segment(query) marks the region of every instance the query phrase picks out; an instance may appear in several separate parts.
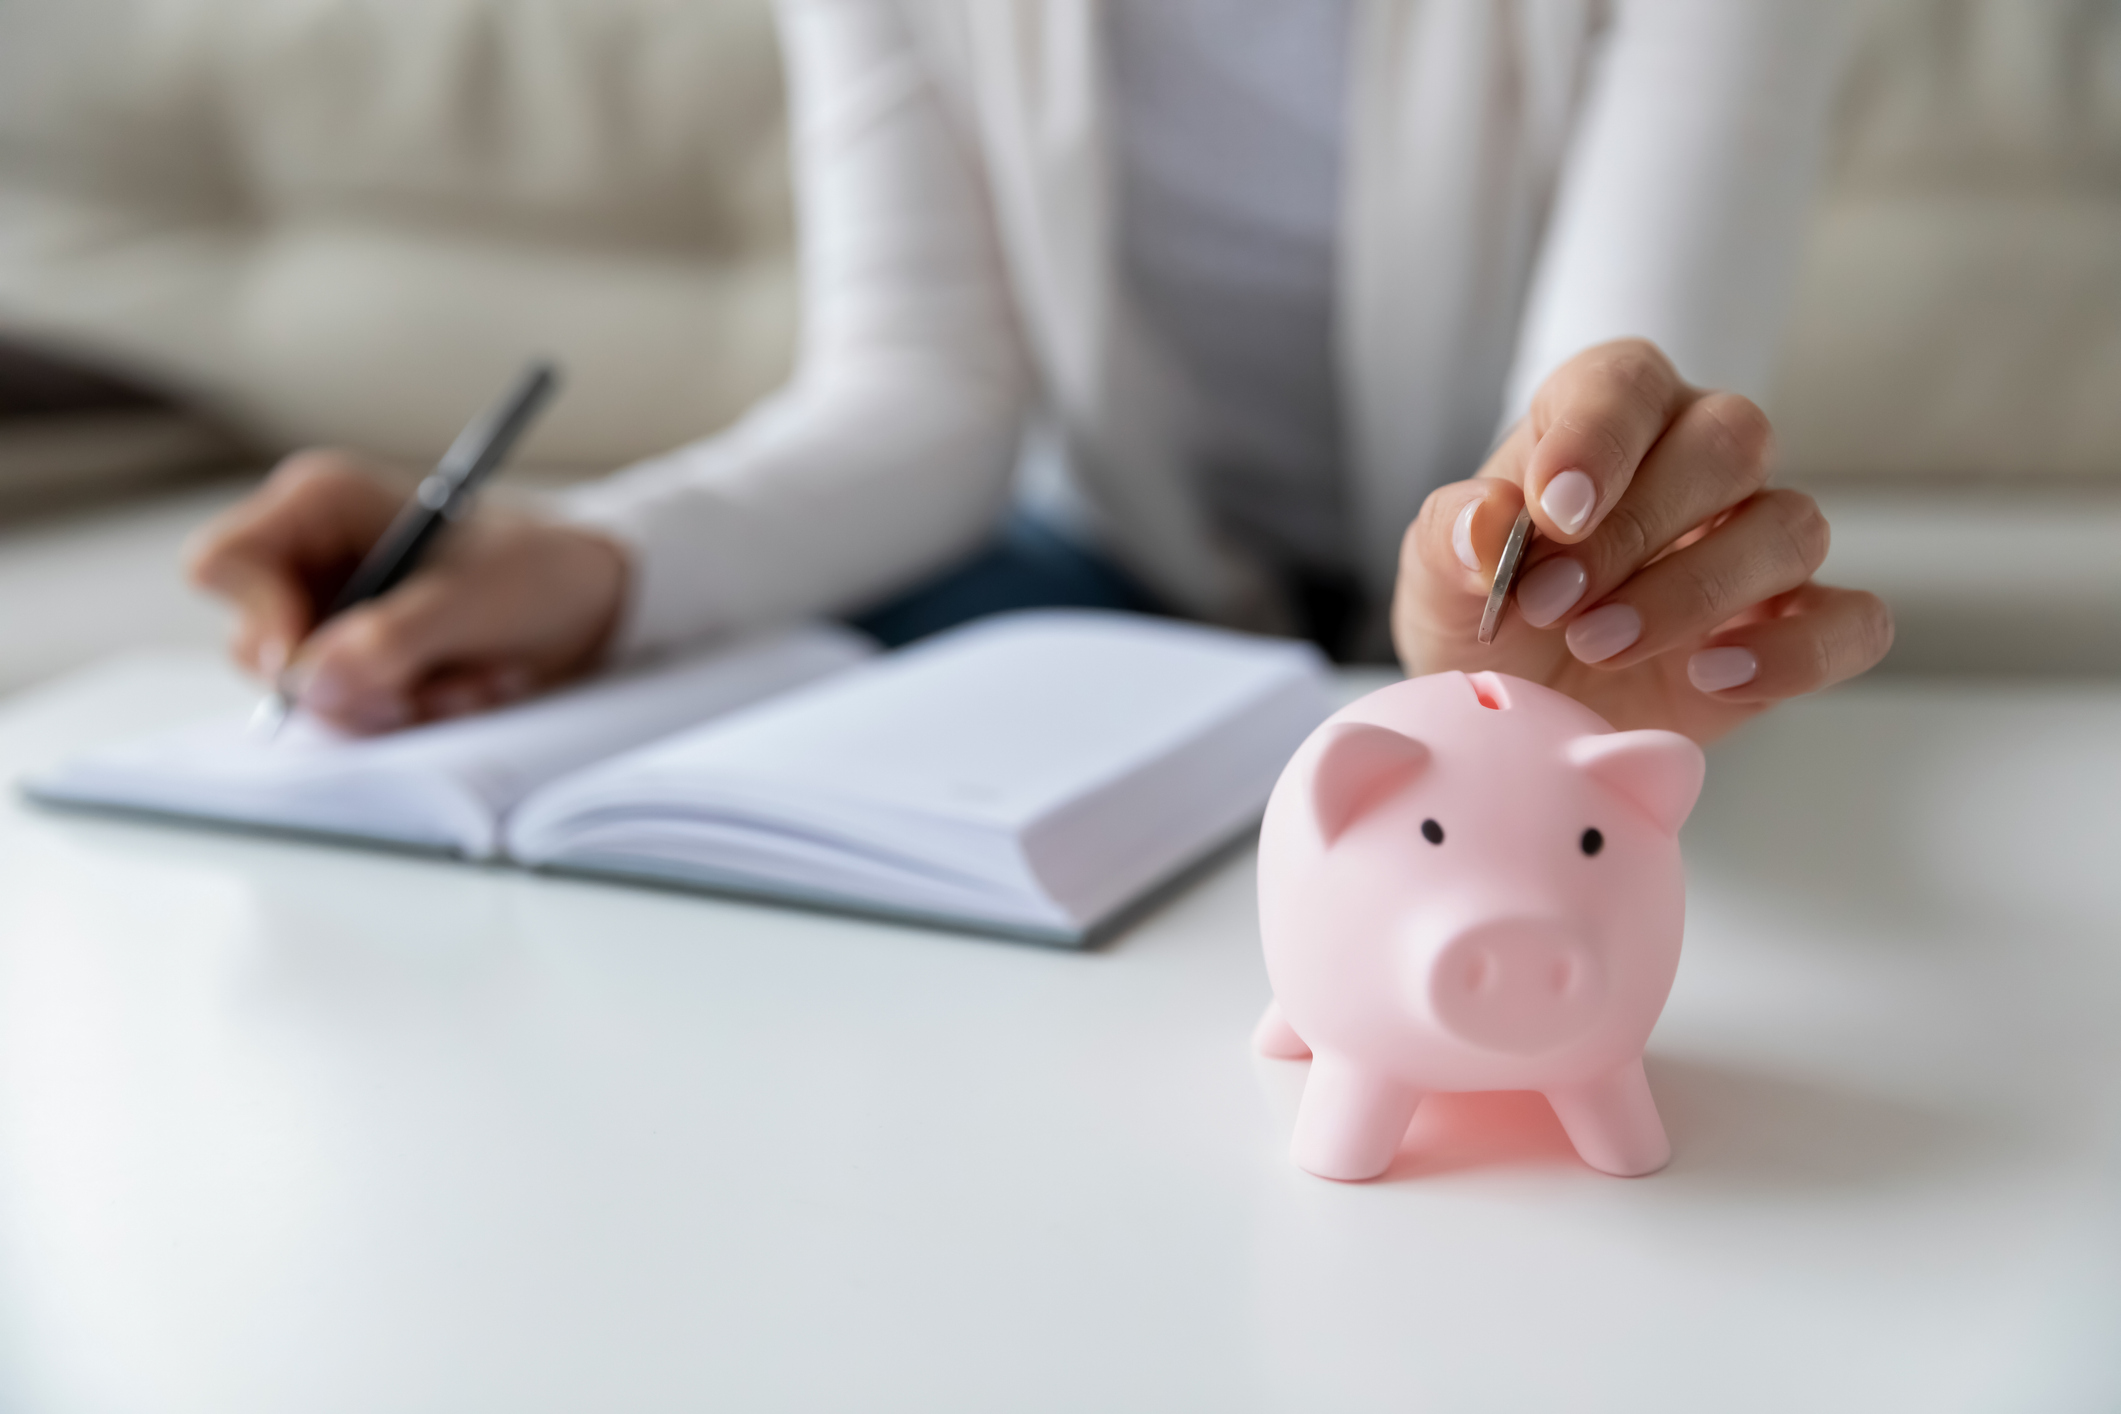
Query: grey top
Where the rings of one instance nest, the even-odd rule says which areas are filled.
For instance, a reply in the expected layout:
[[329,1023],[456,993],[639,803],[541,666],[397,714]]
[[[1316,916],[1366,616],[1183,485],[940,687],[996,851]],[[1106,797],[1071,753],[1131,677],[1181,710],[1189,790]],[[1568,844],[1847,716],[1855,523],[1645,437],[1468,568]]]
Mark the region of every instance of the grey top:
[[1277,562],[1310,570],[1340,570],[1353,564],[1342,472],[1342,443],[1333,314],[1347,79],[1349,0],[1112,0],[1106,18],[1119,187],[1121,268],[1147,326],[1186,379],[1194,469],[1211,512],[1226,531]]

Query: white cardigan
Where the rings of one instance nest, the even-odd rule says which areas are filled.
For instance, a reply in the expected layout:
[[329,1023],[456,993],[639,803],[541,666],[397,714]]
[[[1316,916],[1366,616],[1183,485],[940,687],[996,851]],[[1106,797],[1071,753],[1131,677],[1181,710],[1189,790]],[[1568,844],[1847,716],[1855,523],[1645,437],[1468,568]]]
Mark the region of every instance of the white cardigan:
[[[1178,607],[1225,623],[1272,624],[1278,606],[1265,573],[1214,536],[1187,476],[1170,377],[1114,286],[1112,201],[1095,0],[780,0],[781,28],[791,96],[804,295],[801,353],[791,383],[728,431],[582,489],[567,512],[625,541],[636,564],[621,646],[650,646],[868,603],[976,548],[1005,506],[1028,412],[1048,407],[1108,549]],[[1430,488],[1472,473],[1551,368],[1584,346],[1630,334],[1654,339],[1693,381],[1760,395],[1791,279],[1825,126],[1846,7],[1825,0],[1356,0],[1336,323],[1359,564],[1373,594],[1389,594],[1401,534]]]

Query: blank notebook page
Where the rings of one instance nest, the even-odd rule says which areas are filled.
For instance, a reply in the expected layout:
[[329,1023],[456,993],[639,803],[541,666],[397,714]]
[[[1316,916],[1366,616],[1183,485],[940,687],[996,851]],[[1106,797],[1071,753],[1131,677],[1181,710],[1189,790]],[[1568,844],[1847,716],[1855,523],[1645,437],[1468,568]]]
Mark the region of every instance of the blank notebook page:
[[[1282,762],[1328,709],[1323,664],[1308,645],[1261,639],[1188,624],[1117,614],[1038,611],[988,619],[585,772],[526,802],[513,830],[511,850],[529,861],[643,852],[683,861],[702,845],[731,844],[747,825],[758,834],[744,867],[756,869],[768,835],[777,836],[791,885],[837,848],[873,891],[896,859],[916,893],[925,881],[1020,896],[1047,884],[1025,844],[1109,787],[1158,783],[1191,794],[1143,851],[1195,853],[1255,815]],[[1218,746],[1236,789],[1221,790],[1212,771],[1156,775],[1202,742]],[[1107,903],[1092,879],[1064,914]],[[1117,878],[1112,867],[1084,870],[1061,858],[1057,872]],[[1115,800],[1117,808],[1153,810],[1160,802]],[[1078,856],[1095,841],[1059,840]]]
[[56,802],[114,807],[393,842],[486,858],[497,849],[501,817],[530,791],[577,768],[854,664],[874,651],[869,639],[835,626],[811,626],[749,640],[699,657],[652,664],[491,712],[371,738],[345,737],[299,715],[272,741],[253,738],[241,717],[212,720],[80,756],[27,783],[32,796]]

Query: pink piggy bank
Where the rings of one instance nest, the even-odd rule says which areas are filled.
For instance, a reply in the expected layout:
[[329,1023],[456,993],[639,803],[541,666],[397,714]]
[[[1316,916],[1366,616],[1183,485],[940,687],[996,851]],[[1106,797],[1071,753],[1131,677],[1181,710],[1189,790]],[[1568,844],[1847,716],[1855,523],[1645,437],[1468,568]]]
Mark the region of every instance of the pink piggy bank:
[[1361,1181],[1387,1169],[1425,1093],[1532,1089],[1544,1093],[1580,1156],[1598,1170],[1632,1177],[1661,1169],[1671,1152],[1642,1068],[1642,1051],[1674,981],[1683,934],[1684,878],[1676,836],[1703,784],[1704,756],[1689,738],[1661,730],[1618,731],[1569,696],[1511,676],[1449,672],[1399,682],[1338,711],[1302,745],[1278,781],[1262,821],[1258,882],[1265,960],[1275,995],[1254,1036],[1266,1055],[1312,1058],[1291,1149],[1298,1166],[1326,1178]]

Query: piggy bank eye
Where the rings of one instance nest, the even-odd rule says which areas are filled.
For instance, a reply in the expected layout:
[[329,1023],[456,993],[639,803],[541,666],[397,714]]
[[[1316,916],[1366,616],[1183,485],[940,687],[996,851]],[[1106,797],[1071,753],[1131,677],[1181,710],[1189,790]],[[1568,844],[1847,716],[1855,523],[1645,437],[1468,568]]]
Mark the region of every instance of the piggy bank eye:
[[1424,838],[1433,845],[1441,845],[1444,840],[1444,830],[1434,818],[1423,820],[1421,831]]
[[1595,856],[1600,852],[1605,842],[1604,837],[1600,831],[1594,827],[1585,830],[1580,839],[1580,846],[1585,856]]

